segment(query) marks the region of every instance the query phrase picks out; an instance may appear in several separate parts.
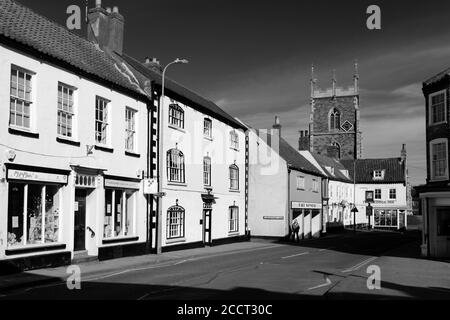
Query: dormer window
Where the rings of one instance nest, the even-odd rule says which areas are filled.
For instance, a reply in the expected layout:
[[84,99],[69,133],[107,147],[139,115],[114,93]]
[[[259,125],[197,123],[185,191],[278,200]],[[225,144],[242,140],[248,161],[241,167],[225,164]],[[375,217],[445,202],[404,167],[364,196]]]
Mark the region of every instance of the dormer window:
[[373,179],[376,180],[384,180],[385,175],[385,171],[383,170],[375,170],[373,173]]

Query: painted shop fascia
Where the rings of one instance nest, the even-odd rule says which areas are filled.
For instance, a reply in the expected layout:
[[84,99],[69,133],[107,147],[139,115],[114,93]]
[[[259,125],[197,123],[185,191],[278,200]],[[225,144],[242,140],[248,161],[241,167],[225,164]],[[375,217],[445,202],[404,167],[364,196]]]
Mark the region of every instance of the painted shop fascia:
[[[143,180],[147,166],[147,117],[149,101],[140,89],[133,90],[128,78],[124,74],[122,80],[123,86],[102,77],[101,73],[94,73],[90,75],[57,59],[35,51],[33,47],[16,43],[2,35],[0,45],[0,104],[9,107],[0,109],[0,264],[2,273],[69,264],[78,257],[96,258],[100,260],[133,254],[145,254],[147,239],[147,202],[143,192]],[[40,20],[44,18],[15,3],[6,2],[1,5],[12,5],[18,7],[8,13],[25,11],[29,19]],[[67,31],[62,33],[62,43],[74,35]],[[53,23],[46,20],[44,24],[51,28]],[[30,34],[23,32],[24,42]],[[113,69],[118,66],[109,61]],[[12,19],[20,26],[21,21]],[[88,42],[78,37],[77,41]],[[97,49],[99,55],[105,53]]]

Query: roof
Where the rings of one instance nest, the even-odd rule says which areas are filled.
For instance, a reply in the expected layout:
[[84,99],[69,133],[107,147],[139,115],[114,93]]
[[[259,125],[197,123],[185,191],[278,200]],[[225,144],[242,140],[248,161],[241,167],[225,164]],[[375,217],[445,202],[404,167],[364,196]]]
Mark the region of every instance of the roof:
[[[244,124],[227,113],[214,103],[171,79],[167,77],[165,79],[165,88],[169,94],[175,95],[179,97],[178,99],[187,99],[189,103],[187,103],[189,106],[199,111],[212,116],[236,128],[247,130],[248,128]],[[133,58],[125,54],[122,57],[133,69],[158,85],[162,87],[162,74],[154,68],[150,68]]]
[[[406,183],[405,170],[404,166],[402,163],[401,158],[387,158],[385,159],[369,159],[347,160],[341,160],[341,163],[348,169],[351,176],[353,177],[354,167],[356,165],[356,183],[377,184],[400,183]],[[373,180],[373,172],[378,170],[385,170],[385,175],[384,180]],[[355,160],[356,164],[354,165]]]
[[119,59],[101,50],[93,43],[75,34],[64,27],[56,23],[26,7],[12,0],[0,0],[0,36],[25,46],[40,53],[48,56],[69,65],[71,67],[120,87],[131,91],[138,94],[143,95],[143,92],[138,85],[123,68]]
[[[315,160],[316,160],[326,173],[329,179],[332,180],[346,182],[352,182],[353,184],[353,179],[351,174],[350,176],[350,171],[340,162],[338,160],[315,153],[311,153]],[[341,170],[344,170],[349,172],[349,177],[348,177],[341,172]],[[328,171],[327,167],[332,168],[334,168],[334,175],[329,171]]]
[[430,85],[439,81],[445,78],[446,77],[450,76],[450,68],[447,68],[447,69],[424,81],[423,85],[426,86]]
[[[278,153],[281,158],[285,160],[289,168],[306,173],[322,177],[325,177],[323,173],[312,164],[284,139],[280,137],[278,150],[272,145],[272,139],[276,136],[267,132],[267,143],[272,149]],[[259,137],[261,137],[262,132],[256,130]]]

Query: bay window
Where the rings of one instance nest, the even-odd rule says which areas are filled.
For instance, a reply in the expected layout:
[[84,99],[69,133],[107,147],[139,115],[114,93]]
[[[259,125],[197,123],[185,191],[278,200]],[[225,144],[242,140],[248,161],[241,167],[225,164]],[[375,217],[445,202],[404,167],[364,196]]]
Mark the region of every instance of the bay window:
[[33,103],[32,100],[32,80],[34,74],[18,67],[13,66],[11,69],[10,92],[10,118],[9,125],[20,129],[31,130],[31,108]]
[[53,185],[30,184],[16,183],[9,183],[9,189],[8,222],[8,247],[55,243],[59,241],[60,213],[60,187]]

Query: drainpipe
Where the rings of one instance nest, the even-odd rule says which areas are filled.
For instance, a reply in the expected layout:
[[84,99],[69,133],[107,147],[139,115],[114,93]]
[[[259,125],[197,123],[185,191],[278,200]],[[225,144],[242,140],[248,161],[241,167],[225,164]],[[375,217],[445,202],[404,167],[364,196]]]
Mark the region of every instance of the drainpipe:
[[290,237],[291,233],[291,223],[292,219],[291,208],[291,203],[290,184],[290,180],[291,170],[289,167],[289,165],[287,165],[287,173],[288,171],[287,180],[287,206],[288,228],[289,232],[288,233],[288,237]]

